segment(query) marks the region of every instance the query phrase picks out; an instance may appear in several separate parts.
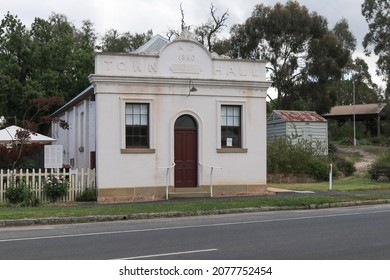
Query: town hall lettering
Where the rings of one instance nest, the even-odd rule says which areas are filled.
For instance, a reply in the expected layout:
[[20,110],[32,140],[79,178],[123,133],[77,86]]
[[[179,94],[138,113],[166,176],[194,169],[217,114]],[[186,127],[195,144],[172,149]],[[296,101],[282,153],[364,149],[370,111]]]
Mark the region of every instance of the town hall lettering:
[[105,60],[104,62],[106,71],[111,72],[116,70],[122,72],[144,73],[147,72],[154,74],[158,73],[158,63],[156,62],[141,62],[141,60],[135,59],[136,60],[128,61],[119,61],[114,63],[114,61],[112,60]]
[[261,76],[261,71],[258,65],[250,65],[253,67],[248,67],[238,66],[230,64],[229,64],[225,66],[215,67],[214,72],[215,75],[219,76],[240,77],[257,77]]
[[[160,65],[157,57],[150,58],[146,57],[123,57],[105,58],[103,61],[103,73],[115,73],[119,75],[148,75],[155,76],[164,72],[163,68],[168,69],[170,72],[180,74],[200,74],[208,68],[204,69],[208,63],[202,63],[193,47],[186,47],[178,46],[176,60],[172,60],[172,64],[164,65]],[[212,75],[220,77],[220,78],[239,79],[243,77],[260,77],[264,74],[261,69],[261,65],[255,64],[248,64],[226,61],[212,60],[213,65]]]

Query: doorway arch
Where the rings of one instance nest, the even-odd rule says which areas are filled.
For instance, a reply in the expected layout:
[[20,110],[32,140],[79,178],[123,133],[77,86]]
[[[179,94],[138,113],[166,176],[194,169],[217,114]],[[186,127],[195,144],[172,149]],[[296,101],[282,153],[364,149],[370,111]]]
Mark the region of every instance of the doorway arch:
[[174,175],[175,187],[182,188],[197,187],[198,183],[198,126],[196,120],[191,115],[185,114],[177,118],[174,125],[174,147],[175,169]]

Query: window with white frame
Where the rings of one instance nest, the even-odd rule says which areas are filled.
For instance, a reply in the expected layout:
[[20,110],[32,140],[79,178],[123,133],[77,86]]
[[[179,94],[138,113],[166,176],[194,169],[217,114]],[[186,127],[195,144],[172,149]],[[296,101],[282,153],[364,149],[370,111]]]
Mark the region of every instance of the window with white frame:
[[241,115],[242,113],[242,106],[238,105],[221,105],[221,148],[241,148],[242,142],[242,135],[241,137],[242,129]]
[[125,103],[125,142],[126,148],[149,148],[149,104],[145,103]]

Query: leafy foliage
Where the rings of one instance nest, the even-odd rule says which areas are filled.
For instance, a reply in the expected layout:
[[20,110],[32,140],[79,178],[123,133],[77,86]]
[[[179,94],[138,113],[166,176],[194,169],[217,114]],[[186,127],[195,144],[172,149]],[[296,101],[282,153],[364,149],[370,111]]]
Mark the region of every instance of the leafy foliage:
[[118,32],[118,31],[114,29],[109,29],[105,34],[102,39],[102,44],[99,48],[104,52],[130,52],[134,51],[145,43],[152,38],[153,34],[152,30],[148,30],[147,33],[141,33],[143,34],[135,33],[134,35],[129,32],[126,32],[122,34]]
[[[37,98],[43,98],[56,97],[65,102],[76,95],[89,84],[88,75],[94,70],[94,53],[96,37],[94,33],[92,23],[88,21],[83,22],[82,30],[77,30],[74,25],[70,23],[64,15],[52,14],[47,21],[37,17],[29,29],[21,23],[18,17],[7,13],[0,23],[0,66],[0,111],[3,116],[16,116],[18,120],[29,119],[36,113],[29,111],[30,100]],[[57,108],[61,105],[57,103]]]
[[80,194],[76,196],[75,201],[82,202],[88,202],[97,201],[97,192],[96,188],[85,188]]
[[383,154],[371,165],[370,165],[368,170],[369,174],[374,175],[376,170],[378,169],[385,168],[390,168],[390,152],[388,152]]
[[336,154],[333,159],[337,167],[338,171],[342,172],[346,177],[353,175],[354,172],[356,172],[356,169],[353,163],[350,161],[344,158],[338,157]]
[[[12,140],[6,145],[1,145],[0,148],[0,168],[8,168],[15,169],[16,167],[23,168],[26,160],[31,161],[31,156],[37,156],[39,152],[43,148],[42,145],[34,144],[30,143],[26,145],[34,134],[39,130],[40,126],[44,126],[48,127],[52,122],[59,123],[59,126],[64,129],[68,129],[69,127],[68,123],[61,119],[52,117],[50,114],[50,109],[62,103],[62,99],[56,96],[51,97],[35,98],[30,101],[30,105],[24,113],[23,115],[22,128],[16,131],[15,135],[8,134]],[[0,127],[1,129],[8,124],[5,118],[0,120]],[[30,119],[26,119],[26,116],[30,113],[32,113]]]
[[45,181],[43,186],[43,190],[46,196],[53,202],[55,202],[67,194],[69,187],[69,182],[63,178],[52,175],[50,175]]
[[6,189],[5,193],[5,197],[9,203],[20,206],[38,206],[39,204],[39,200],[35,195],[30,186],[29,187],[25,181],[17,182],[13,179],[12,179],[10,183],[10,186]]
[[385,153],[380,156],[374,163],[375,166],[380,167],[390,167],[390,152],[386,153]]
[[284,137],[280,137],[269,142],[267,146],[267,171],[271,173],[281,173],[304,174],[311,176],[319,180],[326,180],[328,177],[328,168],[327,157],[321,156],[322,150],[320,150],[314,145],[308,141],[299,141],[295,144],[291,139]]
[[243,24],[234,26],[231,32],[231,38],[233,46],[233,56],[252,59],[262,59],[268,62],[267,70],[272,82],[272,86],[276,88],[278,96],[277,97],[278,109],[302,109],[315,110],[319,113],[328,112],[331,106],[335,105],[336,97],[334,91],[329,88],[333,82],[341,79],[344,68],[347,64],[356,45],[356,40],[349,30],[345,19],[337,23],[334,30],[329,30],[326,19],[314,12],[310,13],[306,7],[301,5],[296,1],[288,1],[285,5],[278,3],[273,7],[260,4],[256,6],[251,17]]
[[384,77],[387,81],[387,86],[389,89],[390,79],[390,19],[390,2],[387,0],[365,0],[362,5],[362,13],[368,23],[369,31],[366,35],[364,39],[363,44],[367,53],[370,53],[370,46],[372,46],[375,54],[378,55],[377,65],[379,69],[379,71]]

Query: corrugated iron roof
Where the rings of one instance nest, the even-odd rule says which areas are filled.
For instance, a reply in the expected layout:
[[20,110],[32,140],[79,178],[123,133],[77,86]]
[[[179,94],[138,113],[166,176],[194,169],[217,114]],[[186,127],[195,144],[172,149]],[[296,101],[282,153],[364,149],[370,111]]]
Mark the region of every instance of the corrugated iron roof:
[[294,111],[278,110],[274,110],[275,113],[284,120],[286,121],[295,122],[326,122],[327,120],[320,115],[313,111]]
[[332,107],[330,113],[326,114],[324,114],[325,117],[338,116],[353,115],[355,111],[356,116],[357,115],[376,115],[380,113],[386,105],[387,104],[381,103],[374,103],[372,104],[364,104],[348,105],[344,105]]

